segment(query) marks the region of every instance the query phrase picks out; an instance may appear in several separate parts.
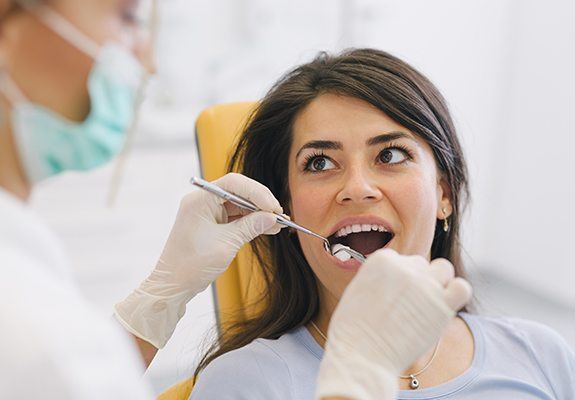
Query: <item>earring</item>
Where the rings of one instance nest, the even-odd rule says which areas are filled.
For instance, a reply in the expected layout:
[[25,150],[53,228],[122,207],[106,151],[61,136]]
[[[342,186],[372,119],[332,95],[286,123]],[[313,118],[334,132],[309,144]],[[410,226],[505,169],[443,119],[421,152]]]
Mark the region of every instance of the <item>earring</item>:
[[442,211],[444,215],[443,226],[443,228],[444,232],[448,232],[449,228],[448,217],[445,208],[442,208]]

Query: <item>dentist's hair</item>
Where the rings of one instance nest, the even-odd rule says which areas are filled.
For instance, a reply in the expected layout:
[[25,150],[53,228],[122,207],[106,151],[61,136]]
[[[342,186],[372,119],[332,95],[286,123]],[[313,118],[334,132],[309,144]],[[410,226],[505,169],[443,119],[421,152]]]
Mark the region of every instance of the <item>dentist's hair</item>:
[[[230,169],[244,174],[267,186],[289,214],[288,159],[292,141],[292,128],[299,113],[313,100],[326,92],[360,99],[374,106],[396,122],[425,140],[432,149],[439,173],[449,186],[453,212],[449,219],[449,231],[444,233],[443,221],[437,220],[434,239],[430,250],[432,259],[443,257],[449,259],[455,267],[455,276],[464,276],[459,235],[461,214],[468,197],[468,176],[464,156],[446,102],[436,87],[424,76],[405,62],[385,52],[372,49],[352,49],[335,56],[322,52],[312,61],[289,72],[274,85],[251,116],[241,136],[230,161]],[[319,310],[319,299],[316,278],[303,253],[297,236],[285,229],[275,236],[263,236],[252,242],[252,247],[263,273],[267,288],[261,299],[261,312],[253,318],[221,329],[219,341],[203,356],[196,370],[197,374],[217,357],[230,351],[245,346],[257,338],[275,339],[290,330],[308,323]]]

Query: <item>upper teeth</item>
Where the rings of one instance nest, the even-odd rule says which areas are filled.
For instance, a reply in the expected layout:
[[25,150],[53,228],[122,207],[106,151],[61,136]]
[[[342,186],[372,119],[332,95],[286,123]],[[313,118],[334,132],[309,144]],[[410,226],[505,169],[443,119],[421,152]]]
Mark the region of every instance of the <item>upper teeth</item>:
[[381,225],[373,224],[353,224],[342,228],[335,233],[335,237],[342,237],[346,236],[351,233],[365,232],[376,231],[383,232],[387,232],[387,229]]

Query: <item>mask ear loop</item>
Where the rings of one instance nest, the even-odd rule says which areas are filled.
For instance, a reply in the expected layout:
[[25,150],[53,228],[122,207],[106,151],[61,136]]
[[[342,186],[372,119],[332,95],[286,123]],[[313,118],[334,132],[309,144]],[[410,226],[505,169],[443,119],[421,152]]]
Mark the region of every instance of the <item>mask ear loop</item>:
[[150,67],[153,63],[157,41],[159,25],[159,13],[157,0],[152,0],[150,20],[150,50],[146,56],[146,66],[143,78],[138,87],[136,94],[134,117],[132,122],[127,132],[125,142],[116,162],[111,180],[107,198],[107,206],[112,209],[115,205],[124,175],[125,167],[129,154],[132,149],[139,122],[141,109],[145,96],[145,91],[152,74]]
[[53,10],[48,6],[40,5],[31,5],[29,1],[18,0],[15,2],[34,16],[45,25],[56,33],[62,38],[82,52],[86,54],[95,60],[98,56],[101,46],[87,35],[71,22],[57,12]]
[[28,98],[26,96],[8,74],[8,73],[0,70],[0,91],[9,103],[13,106],[19,103],[23,103],[28,102]]
[[[6,60],[4,56],[0,56],[0,126],[4,125],[9,117],[11,110],[18,101],[28,101],[19,88],[8,75],[6,71]],[[13,11],[18,10],[19,6],[14,2],[7,1],[3,3],[0,0],[0,26],[4,23],[5,18],[8,18]]]
[[12,108],[17,104],[24,103],[28,103],[28,99],[17,85],[8,74],[8,73],[0,69],[0,94],[4,99],[0,101],[0,124],[4,124],[4,119],[12,112]]

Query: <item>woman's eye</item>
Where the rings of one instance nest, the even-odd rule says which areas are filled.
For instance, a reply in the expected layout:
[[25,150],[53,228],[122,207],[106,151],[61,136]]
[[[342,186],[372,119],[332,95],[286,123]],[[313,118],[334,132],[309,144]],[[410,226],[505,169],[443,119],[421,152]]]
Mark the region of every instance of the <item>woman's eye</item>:
[[317,172],[332,169],[335,167],[334,163],[326,157],[318,156],[312,158],[306,163],[306,167],[305,169],[313,172]]
[[389,148],[382,150],[378,156],[379,161],[385,164],[398,164],[403,162],[409,158],[408,154],[406,154],[406,151],[398,148]]

